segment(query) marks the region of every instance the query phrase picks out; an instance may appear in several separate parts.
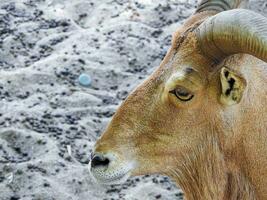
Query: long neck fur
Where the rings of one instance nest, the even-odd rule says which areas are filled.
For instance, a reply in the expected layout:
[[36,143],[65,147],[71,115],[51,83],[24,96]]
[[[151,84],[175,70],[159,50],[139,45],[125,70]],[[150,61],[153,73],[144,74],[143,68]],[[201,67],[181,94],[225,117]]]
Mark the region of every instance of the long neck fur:
[[242,173],[241,171],[237,170],[230,170],[225,160],[224,155],[221,149],[217,139],[213,137],[206,137],[201,143],[201,144],[195,147],[183,156],[183,162],[177,163],[177,168],[171,170],[170,176],[174,178],[177,183],[185,193],[186,200],[257,200],[253,188],[249,182]]

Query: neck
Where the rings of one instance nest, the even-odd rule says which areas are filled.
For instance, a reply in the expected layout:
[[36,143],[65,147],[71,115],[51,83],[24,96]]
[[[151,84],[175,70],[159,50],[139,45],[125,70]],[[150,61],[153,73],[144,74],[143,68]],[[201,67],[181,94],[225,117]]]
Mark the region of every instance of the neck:
[[176,169],[171,170],[170,176],[174,178],[174,179],[184,192],[187,200],[256,200],[254,192],[249,182],[242,173],[238,170],[230,170],[224,158],[224,156],[216,139],[212,138],[206,138],[200,145],[190,151],[190,152],[183,156],[183,161],[179,163]]

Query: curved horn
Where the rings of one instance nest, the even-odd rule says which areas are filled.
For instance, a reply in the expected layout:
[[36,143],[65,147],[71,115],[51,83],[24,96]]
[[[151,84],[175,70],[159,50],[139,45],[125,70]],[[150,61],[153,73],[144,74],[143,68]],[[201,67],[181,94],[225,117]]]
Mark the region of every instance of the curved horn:
[[238,53],[244,53],[252,55],[266,62],[267,62],[267,19],[263,16],[254,12],[248,10],[240,9],[233,10],[222,12],[209,18],[200,25],[196,30],[196,35],[199,46],[202,52],[205,55],[218,62],[230,55]]
[[245,8],[247,6],[248,0],[202,0],[198,6],[196,12],[197,13],[205,11],[212,11],[221,12],[227,10],[229,10],[242,7],[243,8]]

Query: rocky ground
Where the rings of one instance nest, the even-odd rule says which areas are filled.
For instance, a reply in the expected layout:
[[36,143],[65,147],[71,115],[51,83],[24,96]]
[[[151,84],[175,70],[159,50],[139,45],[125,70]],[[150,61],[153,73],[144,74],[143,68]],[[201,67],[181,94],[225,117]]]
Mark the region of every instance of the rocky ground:
[[[196,0],[44,0],[0,0],[0,7],[0,114],[0,200],[53,200],[94,200],[107,199],[145,200],[162,199],[167,200],[182,199],[182,192],[165,176],[145,176],[132,178],[123,185],[103,188],[95,184],[89,176],[87,166],[93,144],[106,126],[121,101],[146,77],[157,67],[169,48],[171,40],[171,35],[180,24],[193,13],[196,5]],[[250,3],[252,8],[266,14],[267,4],[264,0],[255,0]],[[89,74],[92,79],[91,87],[82,87],[78,82],[78,78],[81,73]],[[70,157],[70,152],[75,159]]]

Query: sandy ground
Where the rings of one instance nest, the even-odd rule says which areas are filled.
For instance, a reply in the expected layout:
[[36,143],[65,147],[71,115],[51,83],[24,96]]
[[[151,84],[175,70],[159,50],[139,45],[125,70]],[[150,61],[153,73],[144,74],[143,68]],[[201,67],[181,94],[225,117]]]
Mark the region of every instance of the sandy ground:
[[[171,35],[182,22],[193,13],[196,4],[196,0],[15,0],[0,0],[0,100],[0,200],[53,200],[91,200],[110,199],[145,200],[162,199],[167,200],[182,199],[182,192],[165,176],[145,176],[132,178],[123,185],[103,188],[95,184],[89,176],[87,166],[93,144],[106,126],[119,104],[128,94],[134,88],[157,67],[169,48],[171,40]],[[86,73],[92,76],[92,85],[87,88],[80,86],[77,80],[81,73]],[[252,8],[266,14],[267,6],[264,0],[254,0],[251,4]],[[70,151],[75,160],[68,155]]]

